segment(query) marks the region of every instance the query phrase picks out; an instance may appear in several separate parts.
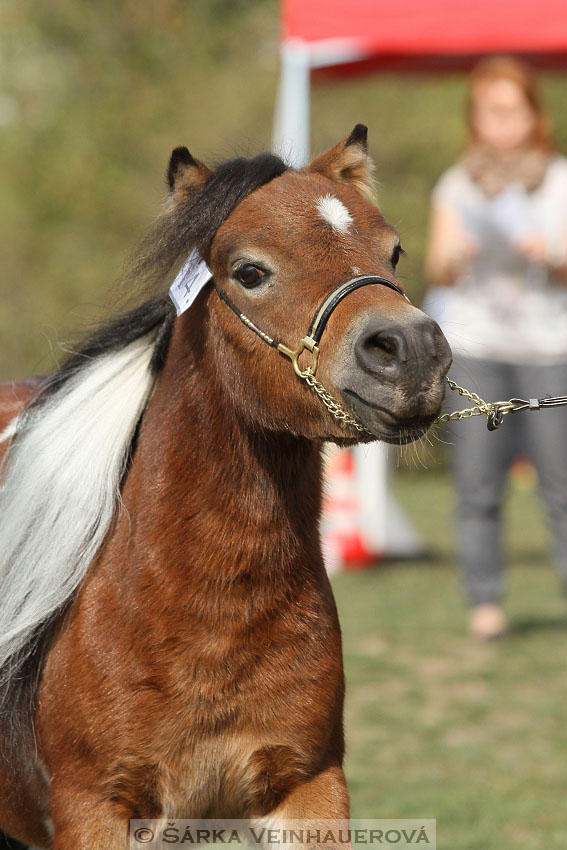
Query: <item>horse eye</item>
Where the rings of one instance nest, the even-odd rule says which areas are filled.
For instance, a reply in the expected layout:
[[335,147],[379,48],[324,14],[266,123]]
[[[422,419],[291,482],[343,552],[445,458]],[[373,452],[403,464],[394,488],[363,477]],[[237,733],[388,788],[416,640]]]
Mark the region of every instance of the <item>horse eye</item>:
[[400,256],[406,252],[403,249],[400,244],[397,244],[393,250],[391,258],[391,264],[394,270],[398,263]]
[[251,264],[245,264],[238,269],[235,274],[236,279],[244,286],[248,288],[252,288],[258,285],[266,273],[264,271],[255,265]]

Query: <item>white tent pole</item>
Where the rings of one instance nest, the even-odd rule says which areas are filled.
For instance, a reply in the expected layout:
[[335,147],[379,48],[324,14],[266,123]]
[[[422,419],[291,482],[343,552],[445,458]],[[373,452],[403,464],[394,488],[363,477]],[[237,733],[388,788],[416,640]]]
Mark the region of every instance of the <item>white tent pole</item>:
[[301,41],[292,40],[282,43],[280,50],[281,56],[281,70],[275,115],[272,149],[293,166],[300,167],[309,162],[310,154],[310,56],[308,47]]
[[294,167],[301,167],[310,161],[310,98],[311,70],[315,68],[329,67],[359,60],[365,57],[366,53],[355,40],[347,38],[325,39],[318,42],[306,42],[296,38],[283,41],[280,46],[281,70],[275,110],[272,149]]

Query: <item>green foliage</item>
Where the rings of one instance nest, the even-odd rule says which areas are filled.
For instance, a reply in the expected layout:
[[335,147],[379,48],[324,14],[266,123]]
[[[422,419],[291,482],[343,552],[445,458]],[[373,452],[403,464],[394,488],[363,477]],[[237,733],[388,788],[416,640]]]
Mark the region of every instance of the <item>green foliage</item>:
[[[0,17],[0,379],[53,368],[58,345],[112,307],[106,295],[131,250],[159,210],[165,197],[164,171],[171,148],[186,143],[197,156],[212,161],[269,147],[277,82],[278,0],[73,0],[3,0]],[[429,193],[438,174],[455,158],[462,140],[463,77],[385,75],[337,83],[318,83],[313,90],[312,150],[319,152],[335,143],[359,121],[369,125],[371,150],[376,160],[380,202],[388,219],[400,230],[408,256],[399,269],[411,295],[418,301],[423,290],[422,267]],[[549,76],[544,81],[564,149],[567,138],[567,117],[560,79]]]
[[77,329],[81,333],[107,303],[106,292],[120,273],[125,258],[158,212],[165,197],[164,173],[171,148],[184,142],[204,158],[219,160],[236,153],[269,146],[272,110],[277,71],[277,23],[275,2],[186,2],[171,0],[81,2],[64,0],[51,3],[11,0],[0,10],[0,231],[2,243],[0,282],[0,377],[14,377],[54,366],[51,348]]

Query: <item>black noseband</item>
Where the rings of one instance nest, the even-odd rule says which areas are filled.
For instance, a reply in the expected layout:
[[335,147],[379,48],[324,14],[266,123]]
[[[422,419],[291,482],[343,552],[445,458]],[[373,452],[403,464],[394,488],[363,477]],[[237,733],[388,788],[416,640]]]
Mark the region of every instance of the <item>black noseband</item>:
[[330,316],[333,311],[343,298],[358,288],[366,285],[375,284],[379,284],[392,289],[405,297],[404,293],[398,285],[380,276],[374,275],[359,275],[343,282],[333,289],[330,294],[326,297],[317,310],[309,328],[307,336],[313,339],[315,343],[319,343],[323,332]]
[[[378,275],[362,274],[346,280],[336,286],[317,308],[306,337],[302,339],[294,350],[273,339],[242,313],[234,303],[218,285],[213,281],[220,298],[228,305],[244,324],[256,333],[261,339],[287,357],[292,361],[295,371],[300,377],[305,378],[307,374],[314,376],[316,372],[319,352],[318,344],[331,314],[341,300],[353,291],[363,286],[374,284],[385,286],[395,291],[407,299],[401,288],[391,281]],[[306,349],[312,353],[312,364],[305,370],[301,369],[298,362],[299,355]]]

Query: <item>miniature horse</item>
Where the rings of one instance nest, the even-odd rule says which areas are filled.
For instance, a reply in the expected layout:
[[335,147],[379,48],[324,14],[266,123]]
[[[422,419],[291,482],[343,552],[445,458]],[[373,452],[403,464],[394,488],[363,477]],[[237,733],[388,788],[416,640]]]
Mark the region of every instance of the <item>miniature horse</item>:
[[[439,413],[451,354],[438,326],[407,301],[394,276],[400,239],[369,199],[371,170],[364,127],[358,124],[351,136],[301,170],[292,170],[272,154],[230,161],[210,170],[183,148],[174,150],[169,165],[170,206],[144,245],[132,276],[147,286],[145,301],[89,338],[53,378],[5,385],[0,396],[1,448],[6,449],[0,510],[0,659],[1,665],[0,826],[21,841],[56,850],[118,850],[127,847],[130,817],[348,817],[348,797],[343,770],[343,675],[339,621],[320,551],[318,521],[321,508],[321,443],[327,439],[344,445],[373,438],[399,444],[421,436]],[[214,276],[179,319],[165,293],[172,270],[196,247]],[[304,334],[321,300],[317,329]]]

